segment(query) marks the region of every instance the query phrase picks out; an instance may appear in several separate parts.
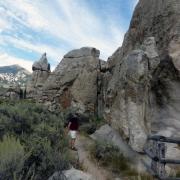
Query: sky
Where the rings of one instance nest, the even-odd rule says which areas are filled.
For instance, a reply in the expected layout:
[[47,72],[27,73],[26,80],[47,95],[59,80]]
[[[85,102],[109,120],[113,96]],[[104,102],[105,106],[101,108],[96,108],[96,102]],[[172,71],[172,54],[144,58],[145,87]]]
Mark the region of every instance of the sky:
[[66,53],[73,49],[76,49],[87,46],[96,48],[100,50],[100,58],[106,60],[122,44],[125,32],[128,30],[129,25],[135,5],[137,4],[138,0],[0,0],[0,66],[4,66],[8,65],[17,64],[31,71],[33,62],[38,60],[45,51],[47,53],[47,57],[52,69],[54,69]]

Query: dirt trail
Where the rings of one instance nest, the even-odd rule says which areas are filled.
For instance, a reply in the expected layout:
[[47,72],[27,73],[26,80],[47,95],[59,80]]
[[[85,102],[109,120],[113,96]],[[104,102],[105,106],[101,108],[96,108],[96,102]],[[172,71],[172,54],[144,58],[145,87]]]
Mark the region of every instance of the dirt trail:
[[[89,147],[93,145],[94,144],[94,140],[93,140],[89,137],[87,137],[83,135],[78,135],[76,142],[77,154],[75,155],[78,155],[78,160],[81,165],[82,165],[83,171],[88,173],[92,175],[93,176],[93,180],[129,180],[129,177],[126,177],[118,175],[117,176],[111,172],[111,171],[106,168],[100,166],[96,160],[91,158]],[[141,167],[142,165],[137,163],[136,166],[140,166]],[[142,160],[144,160],[141,163],[143,162],[144,164],[145,160],[141,159]],[[139,158],[138,156],[137,158]]]
[[88,148],[93,142],[92,140],[87,137],[85,137],[81,135],[79,135],[76,142],[76,146],[78,150],[79,162],[83,164],[82,165],[85,171],[90,174],[96,179],[94,180],[110,180],[112,179],[112,175],[104,169],[100,167],[96,161],[91,159]]

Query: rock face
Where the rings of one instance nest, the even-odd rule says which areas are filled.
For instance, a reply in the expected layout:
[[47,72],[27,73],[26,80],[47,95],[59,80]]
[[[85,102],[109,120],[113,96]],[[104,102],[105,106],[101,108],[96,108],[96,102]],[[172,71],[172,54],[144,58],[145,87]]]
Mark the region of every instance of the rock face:
[[119,151],[126,157],[131,160],[131,165],[140,172],[146,171],[146,169],[144,166],[144,164],[150,164],[149,159],[132,150],[132,148],[125,142],[123,140],[119,133],[117,131],[107,124],[106,124],[102,126],[97,130],[90,136],[91,138],[98,142],[103,142],[118,147]]
[[26,97],[26,91],[25,87],[23,87],[16,85],[18,86],[12,86],[8,88],[2,88],[1,86],[0,91],[0,99],[5,99],[16,100],[25,99]]
[[122,47],[118,48],[106,63],[99,59],[99,50],[92,48],[86,47],[74,50],[66,54],[53,73],[49,74],[47,59],[44,54],[41,60],[33,65],[34,72],[30,90],[36,87],[40,89],[38,97],[39,101],[43,102],[49,106],[51,110],[60,109],[60,110],[76,108],[79,112],[94,115],[103,116],[112,127],[117,130],[126,142],[136,151],[141,152],[146,141],[147,134],[156,133],[167,136],[180,136],[180,94],[178,91],[180,87],[180,20],[180,0],[140,0],[133,15],[128,32],[126,33]]
[[33,66],[32,64],[32,69],[33,71],[31,80],[28,82],[27,89],[27,93],[29,98],[32,97],[34,98],[41,93],[42,88],[50,73],[50,64],[48,62],[46,55],[46,53],[44,53],[40,59],[39,61],[34,62]]
[[4,99],[8,99],[15,100],[23,99],[25,98],[24,89],[19,86],[14,86],[4,89],[4,91],[1,91],[0,96],[0,98]]
[[100,51],[94,48],[85,47],[80,49],[74,50],[66,54],[54,71],[48,78],[43,88],[42,101],[48,103],[52,109],[60,108],[61,110],[71,108],[69,109],[76,108],[79,112],[83,113],[96,114],[97,104],[98,76],[100,65],[100,61],[99,57]]
[[117,50],[109,59],[108,63],[111,74],[111,79],[108,85],[107,91],[106,106],[105,110],[106,114],[106,118],[110,121],[113,127],[119,130],[120,134],[127,140],[133,149],[140,152],[143,148],[146,139],[146,135],[152,133],[159,133],[166,136],[180,136],[179,132],[180,126],[180,95],[178,92],[180,85],[179,70],[180,58],[179,54],[180,52],[180,27],[179,15],[180,7],[180,0],[174,0],[159,1],[155,0],[140,0],[136,8],[128,31],[126,34],[122,47]]
[[64,171],[61,173],[57,173],[59,172],[54,173],[48,180],[58,180],[62,179],[71,180],[95,180],[95,178],[91,175],[82,171],[72,168],[71,169]]
[[90,137],[95,140],[101,142],[103,141],[110,144],[113,144],[118,147],[125,157],[127,157],[134,160],[136,159],[134,158],[138,158],[136,153],[133,151],[132,150],[126,143],[124,143],[121,137],[118,132],[116,132],[113,128],[106,124],[106,125],[101,126],[100,129],[96,130],[95,133],[93,133]]

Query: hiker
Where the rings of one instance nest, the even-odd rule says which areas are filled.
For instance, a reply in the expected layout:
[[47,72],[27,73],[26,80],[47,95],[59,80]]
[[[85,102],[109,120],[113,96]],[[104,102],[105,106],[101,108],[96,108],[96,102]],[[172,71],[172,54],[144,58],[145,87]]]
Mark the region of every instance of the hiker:
[[76,114],[70,114],[70,116],[68,118],[68,123],[67,128],[69,136],[70,134],[71,141],[70,143],[71,149],[77,151],[77,149],[75,147],[75,142],[77,134],[78,128],[79,128],[78,115]]

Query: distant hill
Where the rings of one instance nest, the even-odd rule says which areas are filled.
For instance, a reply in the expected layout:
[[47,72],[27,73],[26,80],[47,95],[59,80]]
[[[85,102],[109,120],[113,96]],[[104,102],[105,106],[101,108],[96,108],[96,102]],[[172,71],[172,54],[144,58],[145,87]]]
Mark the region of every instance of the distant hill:
[[11,65],[9,66],[1,66],[0,69],[0,87],[7,87],[15,85],[25,86],[25,85],[31,76],[31,73],[29,71],[22,67],[18,65]]

